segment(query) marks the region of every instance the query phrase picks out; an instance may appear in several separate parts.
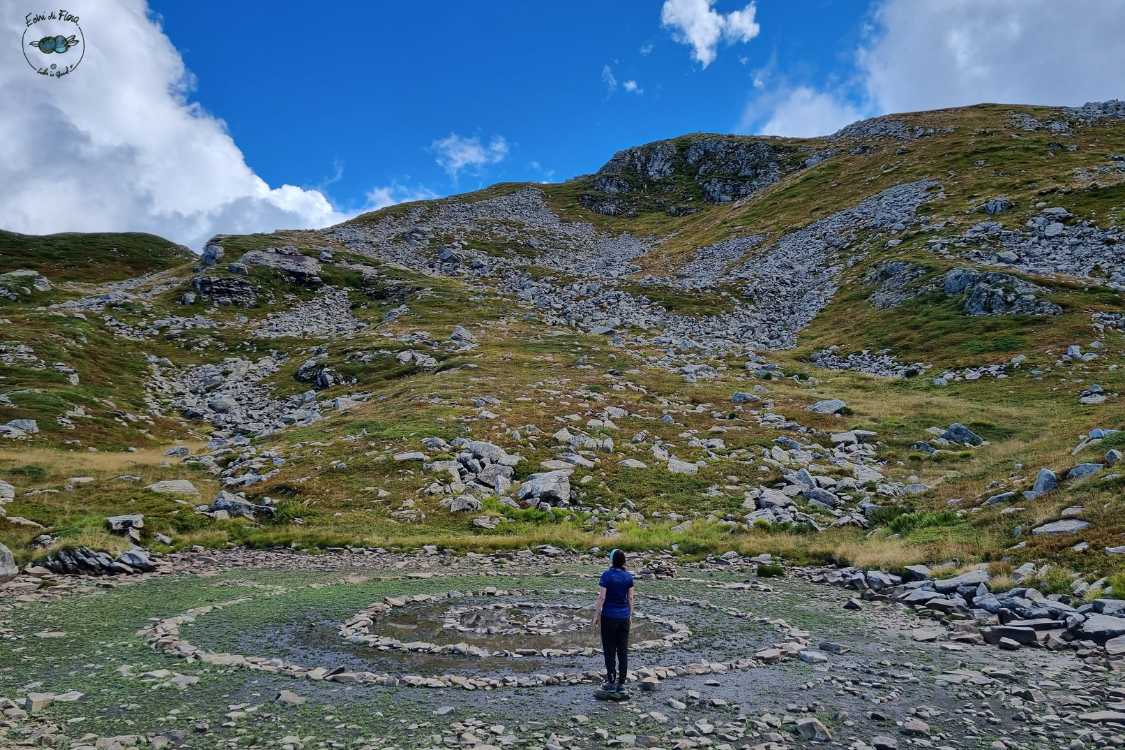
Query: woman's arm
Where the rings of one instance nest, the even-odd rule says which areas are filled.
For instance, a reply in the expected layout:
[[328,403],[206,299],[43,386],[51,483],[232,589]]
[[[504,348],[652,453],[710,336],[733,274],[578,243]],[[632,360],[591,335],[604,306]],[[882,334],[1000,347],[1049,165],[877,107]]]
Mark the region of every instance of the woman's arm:
[[595,627],[599,624],[607,592],[607,590],[604,586],[600,586],[595,608],[595,612],[592,623]]

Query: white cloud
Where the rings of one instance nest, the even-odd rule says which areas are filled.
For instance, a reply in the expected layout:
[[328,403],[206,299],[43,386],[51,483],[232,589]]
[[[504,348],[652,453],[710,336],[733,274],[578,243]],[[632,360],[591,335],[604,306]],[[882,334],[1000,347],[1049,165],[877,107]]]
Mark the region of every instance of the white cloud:
[[610,64],[605,64],[601,72],[601,79],[605,86],[606,86],[607,94],[612,95],[616,90],[618,83]]
[[652,53],[654,46],[652,43],[645,43],[639,48],[639,52],[642,56],[646,56]]
[[862,117],[990,102],[1022,104],[1074,105],[1123,96],[1121,70],[1125,70],[1125,15],[1118,4],[1096,0],[997,0],[983,5],[975,0],[883,0],[873,12],[871,30],[863,45],[856,50],[854,77],[845,83],[818,89],[807,86],[776,89],[756,95],[743,113],[740,129],[796,136],[824,132]]
[[550,181],[556,174],[556,170],[544,167],[538,160],[531,160],[528,165],[531,170],[539,174],[540,176],[539,182],[546,183]]
[[[792,137],[810,137],[830,134],[862,117],[862,113],[855,107],[828,94],[803,86],[781,92],[767,120],[755,131],[767,135],[782,135]],[[752,110],[747,119],[754,119]]]
[[401,203],[433,199],[439,195],[424,187],[409,188],[393,182],[391,185],[379,186],[371,189],[365,196],[367,206],[364,210],[376,210]]
[[436,153],[435,161],[456,181],[460,172],[465,169],[477,171],[488,165],[502,161],[508,156],[509,146],[505,138],[499,134],[495,136],[485,145],[478,136],[467,137],[451,132],[449,136],[432,142],[430,149]]
[[[111,2],[74,2],[67,8],[79,16],[88,44],[81,66],[63,79],[38,75],[20,59],[7,55],[0,69],[0,100],[17,105],[0,107],[0,227],[33,234],[63,231],[148,231],[197,247],[215,233],[266,231],[284,227],[319,227],[347,219],[322,192],[289,185],[272,187],[255,174],[221,122],[189,99],[192,79],[175,47],[151,17],[144,0],[115,0]],[[0,8],[0,28],[5,39],[19,39],[26,27],[23,4],[5,3]]]
[[722,14],[713,8],[715,0],[665,0],[661,12],[661,22],[664,27],[671,29],[675,40],[692,47],[692,57],[705,68],[716,59],[718,45],[721,39],[729,44],[752,41],[760,32],[760,25],[755,21],[756,7],[754,2],[750,2],[744,9]]
[[639,95],[643,94],[644,91],[635,80],[625,80],[621,87],[627,92]]
[[880,113],[909,111],[988,102],[1070,105],[1125,95],[1125,10],[1119,2],[1100,0],[994,0],[985,4],[974,0],[887,0],[874,12],[875,33],[868,45],[859,52],[859,63],[872,109]]

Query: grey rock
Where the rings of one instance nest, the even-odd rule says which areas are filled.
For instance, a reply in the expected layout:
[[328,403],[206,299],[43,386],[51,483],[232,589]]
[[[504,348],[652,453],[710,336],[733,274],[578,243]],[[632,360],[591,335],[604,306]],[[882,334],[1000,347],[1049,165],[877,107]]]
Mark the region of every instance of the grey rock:
[[1078,637],[1102,644],[1112,639],[1125,635],[1125,617],[1120,617],[1103,614],[1093,614],[1088,616],[1079,626],[1075,632]]
[[12,553],[5,545],[0,544],[0,585],[1,585],[15,578],[19,572]]
[[570,500],[571,489],[569,480],[570,470],[559,470],[530,475],[520,486],[517,492],[517,498],[521,500],[534,500],[550,504],[567,505]]
[[1069,470],[1066,475],[1067,480],[1076,480],[1091,476],[1100,472],[1106,466],[1099,463],[1083,463],[1077,465]]
[[842,400],[838,399],[828,399],[819,401],[808,407],[808,411],[820,414],[837,414],[847,409],[846,403]]
[[975,587],[982,583],[986,584],[991,580],[991,576],[986,569],[980,568],[955,577],[940,579],[934,581],[934,589],[939,592],[944,593],[949,593],[957,590],[962,587]]
[[1013,202],[1005,197],[1001,196],[990,199],[980,206],[978,210],[989,215],[996,215],[1007,212],[1013,208]]
[[175,479],[173,480],[162,480],[154,483],[146,487],[147,490],[160,494],[185,495],[198,495],[198,490],[191,481],[183,479]]
[[106,524],[110,531],[114,533],[125,533],[132,529],[140,529],[144,527],[144,514],[127,514],[125,515],[112,516],[106,518]]
[[1042,468],[1038,473],[1035,481],[1031,490],[1023,494],[1029,499],[1033,499],[1053,491],[1058,488],[1058,480],[1056,474],[1051,470],[1047,468]]
[[1032,534],[1037,535],[1046,535],[1067,534],[1076,533],[1085,529],[1091,525],[1087,522],[1075,519],[1065,519],[1046,524],[1038,527],[1032,530]]
[[982,437],[981,437],[960,423],[952,423],[941,435],[942,438],[951,442],[966,445],[978,446],[984,442]]

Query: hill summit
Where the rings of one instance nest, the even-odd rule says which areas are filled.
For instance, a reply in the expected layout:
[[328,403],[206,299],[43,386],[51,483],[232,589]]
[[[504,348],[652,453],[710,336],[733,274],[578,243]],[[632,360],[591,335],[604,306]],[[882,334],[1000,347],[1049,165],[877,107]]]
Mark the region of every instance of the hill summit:
[[[595,173],[555,185],[501,184],[475,193],[393,206],[323,230],[215,237],[199,257],[149,235],[2,235],[0,290],[8,326],[0,343],[2,382],[0,537],[20,561],[45,561],[65,569],[68,549],[122,554],[137,542],[157,552],[230,542],[305,547],[371,544],[486,549],[531,544],[767,553],[798,561],[832,561],[901,570],[907,564],[994,562],[998,575],[1024,564],[1065,566],[1075,591],[1108,591],[1122,564],[1121,369],[1125,267],[1125,104],[1114,101],[1069,108],[988,105],[881,117],[809,139],[693,134],[621,150]],[[126,533],[104,519],[128,511],[145,516]]]

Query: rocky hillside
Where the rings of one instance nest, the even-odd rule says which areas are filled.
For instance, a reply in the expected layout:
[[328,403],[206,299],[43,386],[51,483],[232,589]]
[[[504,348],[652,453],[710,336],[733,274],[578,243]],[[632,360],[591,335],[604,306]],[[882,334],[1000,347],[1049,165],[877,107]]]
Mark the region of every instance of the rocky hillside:
[[0,469],[0,539],[20,562],[35,560],[61,571],[123,572],[146,567],[149,553],[204,546],[523,548],[532,545],[674,549],[684,555],[737,552],[904,571],[907,565],[986,566],[996,591],[1030,579],[1047,592],[1094,599],[1125,588],[1125,481],[1120,474],[1125,307],[1125,104],[1111,102],[1070,109],[993,105],[887,117],[856,123],[829,137],[803,140],[696,134],[619,151],[597,173],[556,185],[500,185],[477,193],[396,206],[320,231],[215,237],[199,257],[147,235],[0,236]]

